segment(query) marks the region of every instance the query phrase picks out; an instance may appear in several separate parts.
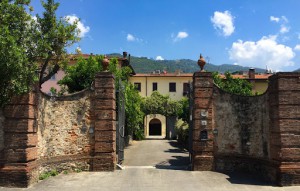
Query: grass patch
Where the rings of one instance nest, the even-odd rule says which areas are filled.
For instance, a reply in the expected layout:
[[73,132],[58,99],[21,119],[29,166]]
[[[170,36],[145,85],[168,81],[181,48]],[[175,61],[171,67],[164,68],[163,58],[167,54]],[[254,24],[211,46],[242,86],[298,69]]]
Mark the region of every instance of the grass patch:
[[43,180],[49,178],[49,177],[58,175],[60,173],[56,170],[51,170],[51,171],[40,174],[39,179],[39,180]]

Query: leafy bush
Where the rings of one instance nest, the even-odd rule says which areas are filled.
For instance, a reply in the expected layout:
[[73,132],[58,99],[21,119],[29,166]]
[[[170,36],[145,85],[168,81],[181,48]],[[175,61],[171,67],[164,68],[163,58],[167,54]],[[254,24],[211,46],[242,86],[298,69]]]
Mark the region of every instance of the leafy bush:
[[182,143],[183,144],[188,144],[189,134],[189,127],[188,123],[187,123],[184,121],[180,119],[178,120],[177,121],[175,126],[175,130],[177,134],[177,138],[178,142]]
[[134,140],[135,139],[140,140],[144,139],[143,126],[143,118],[144,114],[141,108],[142,99],[138,92],[135,88],[133,84],[127,82],[125,88],[125,109],[126,119],[125,117],[127,135],[133,135]]
[[238,95],[249,96],[253,95],[252,90],[252,84],[246,80],[237,78],[233,78],[232,75],[228,72],[225,73],[225,79],[223,79],[219,76],[218,72],[214,72],[213,75],[213,79],[215,84],[217,85],[222,89],[230,93],[236,94]]
[[177,116],[181,113],[183,112],[182,109],[182,103],[181,105],[179,101],[170,100],[172,99],[167,95],[163,95],[156,91],[155,91],[150,95],[152,96],[144,98],[141,106],[143,111],[146,115],[151,114],[160,114],[166,116]]
[[66,74],[64,78],[57,83],[61,85],[62,86],[66,86],[69,93],[77,92],[87,88],[91,87],[91,85],[94,80],[95,76],[97,72],[102,71],[102,61],[104,57],[102,56],[91,56],[87,59],[85,59],[81,57],[76,64],[66,66],[65,71]]

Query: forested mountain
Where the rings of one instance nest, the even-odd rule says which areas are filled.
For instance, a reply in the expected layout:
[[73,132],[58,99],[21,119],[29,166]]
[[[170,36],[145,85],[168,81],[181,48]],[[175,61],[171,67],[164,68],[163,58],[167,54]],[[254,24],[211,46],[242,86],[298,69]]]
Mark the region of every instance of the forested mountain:
[[[192,73],[200,70],[199,66],[197,65],[197,61],[192,60],[188,59],[172,60],[164,60],[160,61],[152,59],[149,59],[145,57],[139,57],[131,56],[130,59],[130,63],[134,69],[136,73],[149,73],[155,70],[165,70],[170,73],[176,71],[176,70],[180,70],[185,73]],[[221,65],[215,65],[208,63],[207,63],[204,68],[207,71],[217,71],[221,73],[223,73],[227,71],[231,72],[242,71],[248,71],[250,67],[244,67],[236,65],[225,64]],[[264,73],[266,69],[262,69],[256,68],[256,72],[259,73]],[[116,56],[121,57],[121,55],[119,54],[111,54],[108,56]]]

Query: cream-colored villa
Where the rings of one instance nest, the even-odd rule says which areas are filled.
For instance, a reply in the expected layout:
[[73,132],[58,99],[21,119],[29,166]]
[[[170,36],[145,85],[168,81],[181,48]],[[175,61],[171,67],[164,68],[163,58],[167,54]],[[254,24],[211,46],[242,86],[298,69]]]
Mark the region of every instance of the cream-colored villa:
[[[188,73],[182,73],[178,72],[174,73],[169,73],[163,72],[157,71],[159,72],[155,72],[148,74],[137,74],[131,77],[130,77],[129,81],[136,86],[137,90],[139,91],[141,96],[145,97],[150,96],[152,92],[157,91],[164,95],[169,95],[171,99],[176,100],[180,100],[184,96],[186,96],[188,92],[189,84],[192,80],[192,75],[194,74]],[[144,120],[144,132],[146,138],[175,138],[175,129],[174,127],[176,119],[173,117],[166,117],[162,115],[158,114],[152,114],[146,116]]]

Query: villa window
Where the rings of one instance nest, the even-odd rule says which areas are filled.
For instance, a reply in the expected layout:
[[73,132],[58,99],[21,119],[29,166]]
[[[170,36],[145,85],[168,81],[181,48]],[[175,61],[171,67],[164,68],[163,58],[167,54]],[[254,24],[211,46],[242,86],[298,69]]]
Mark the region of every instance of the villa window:
[[141,83],[134,83],[134,85],[137,91],[138,90],[140,93],[141,91]]
[[176,92],[176,83],[172,82],[170,83],[169,84],[169,92]]
[[154,82],[152,85],[152,91],[157,91],[157,82]]
[[186,96],[188,95],[190,87],[190,84],[188,83],[183,83],[183,95]]

